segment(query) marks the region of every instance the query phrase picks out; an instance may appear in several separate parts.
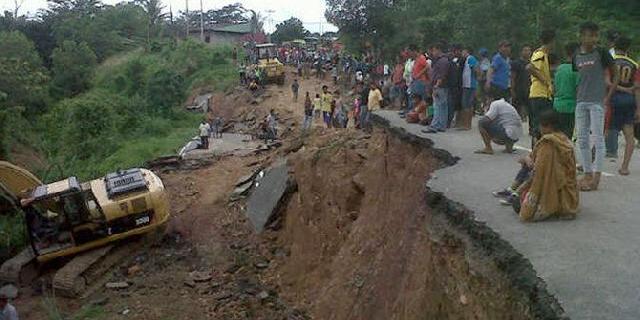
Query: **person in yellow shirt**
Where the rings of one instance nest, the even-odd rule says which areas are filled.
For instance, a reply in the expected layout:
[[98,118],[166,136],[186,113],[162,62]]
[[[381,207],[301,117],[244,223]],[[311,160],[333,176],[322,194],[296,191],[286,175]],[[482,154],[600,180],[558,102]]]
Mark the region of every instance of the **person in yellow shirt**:
[[383,99],[381,92],[377,86],[372,82],[370,86],[370,89],[368,97],[368,106],[369,112],[372,112],[380,109]]
[[372,112],[380,109],[383,99],[382,93],[378,88],[374,82],[370,83],[369,91],[367,96],[368,104],[361,109],[360,124],[360,128],[365,129],[369,129],[370,112]]
[[551,74],[551,66],[549,58],[549,54],[552,50],[556,35],[554,30],[546,30],[541,33],[540,38],[542,45],[537,49],[533,53],[527,68],[531,75],[531,82],[529,98],[529,105],[530,109],[529,114],[529,129],[533,146],[541,136],[539,121],[539,115],[544,111],[553,109],[553,86]]
[[322,88],[321,103],[321,108],[323,116],[324,123],[326,124],[327,128],[331,128],[332,112],[332,106],[333,98],[332,94],[328,91],[328,86],[324,85]]

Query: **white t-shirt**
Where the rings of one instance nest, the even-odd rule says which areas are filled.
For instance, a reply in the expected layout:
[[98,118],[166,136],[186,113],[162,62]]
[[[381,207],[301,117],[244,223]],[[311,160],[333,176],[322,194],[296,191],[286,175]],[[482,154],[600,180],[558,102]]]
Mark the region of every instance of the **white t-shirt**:
[[383,72],[385,76],[389,75],[389,65],[387,64],[385,64],[383,68]]
[[4,308],[0,314],[0,320],[19,320],[17,312],[15,308],[15,307],[8,303],[7,303]]
[[210,127],[208,123],[204,123],[199,126],[200,136],[208,136],[210,132]]
[[517,111],[513,106],[503,99],[499,99],[491,103],[489,109],[484,116],[486,116],[497,123],[504,128],[508,137],[513,140],[519,140],[523,134],[522,121]]

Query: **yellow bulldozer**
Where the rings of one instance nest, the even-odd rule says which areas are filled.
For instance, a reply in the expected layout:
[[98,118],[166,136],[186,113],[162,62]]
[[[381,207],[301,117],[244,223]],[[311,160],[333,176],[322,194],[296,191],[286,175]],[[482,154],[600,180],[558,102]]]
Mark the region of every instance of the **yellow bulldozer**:
[[149,170],[137,168],[110,173],[103,177],[82,183],[74,176],[53,183],[45,184],[27,170],[7,162],[0,161],[0,214],[23,214],[30,245],[16,256],[4,262],[0,267],[0,282],[27,283],[37,277],[39,265],[51,260],[64,261],[64,266],[56,271],[52,282],[55,293],[67,296],[78,296],[113,265],[131,253],[131,246],[123,240],[162,230],[170,216],[167,196],[162,182],[159,177]]
[[256,68],[262,72],[267,83],[276,83],[282,86],[285,82],[285,69],[283,63],[280,62],[277,57],[277,49],[275,44],[269,43],[259,44],[254,47],[257,52],[258,62]]

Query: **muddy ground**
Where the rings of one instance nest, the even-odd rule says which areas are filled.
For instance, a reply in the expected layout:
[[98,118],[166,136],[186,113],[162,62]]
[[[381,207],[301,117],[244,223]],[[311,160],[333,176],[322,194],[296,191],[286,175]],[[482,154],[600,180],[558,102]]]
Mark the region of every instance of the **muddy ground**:
[[[84,300],[52,299],[48,291],[26,290],[16,303],[23,319],[51,319],[51,305],[57,306],[62,314],[72,314],[87,305],[97,305],[99,310],[92,318],[113,319],[522,319],[536,318],[527,293],[515,287],[513,282],[473,239],[427,205],[428,194],[424,186],[431,172],[445,164],[440,152],[423,144],[407,142],[399,135],[377,128],[369,134],[354,129],[326,130],[317,122],[310,135],[302,135],[298,127],[302,119],[302,100],[293,104],[288,84],[281,87],[273,85],[257,99],[240,90],[227,97],[218,97],[215,105],[224,105],[224,118],[244,122],[251,111],[259,119],[273,107],[280,113],[284,144],[279,148],[257,154],[219,157],[196,169],[159,170],[170,195],[173,215],[166,236],[157,244],[136,252],[106,276],[109,282],[125,281],[129,287],[117,290],[102,288]],[[290,171],[298,186],[275,222],[263,234],[256,234],[245,216],[246,201],[230,202],[229,198],[238,178],[284,157],[288,159]],[[301,80],[301,91],[319,92],[322,81]]]

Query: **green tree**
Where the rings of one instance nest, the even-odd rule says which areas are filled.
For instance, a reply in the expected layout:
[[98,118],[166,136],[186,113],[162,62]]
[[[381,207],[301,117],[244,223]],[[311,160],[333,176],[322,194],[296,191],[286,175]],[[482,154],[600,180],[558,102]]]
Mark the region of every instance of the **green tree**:
[[151,75],[148,81],[146,90],[148,103],[155,113],[167,115],[171,115],[172,108],[180,104],[184,98],[185,81],[181,75],[172,70],[162,68]]
[[151,46],[151,39],[156,38],[159,34],[162,21],[166,18],[167,14],[161,12],[165,8],[162,4],[160,0],[136,0],[135,3],[139,4],[143,9],[146,17],[147,43],[148,50]]
[[90,83],[96,64],[96,56],[89,46],[85,42],[78,43],[74,41],[64,41],[61,47],[55,49],[52,56],[53,64],[53,77],[51,86],[55,96],[62,97],[68,97],[76,95],[86,90],[90,87]]
[[297,18],[293,17],[280,23],[276,25],[276,30],[272,33],[271,38],[273,42],[280,43],[284,41],[289,41],[297,39],[304,38],[310,32],[305,29],[302,21]]
[[[578,25],[587,20],[591,20],[599,24],[603,30],[614,28],[636,40],[640,35],[640,21],[637,17],[640,7],[640,2],[636,1],[627,2],[612,0],[597,1],[591,0],[546,0],[534,1],[518,0],[502,1],[480,0],[476,1],[447,0],[327,0],[326,18],[340,28],[340,36],[350,50],[357,52],[374,47],[388,57],[396,55],[401,48],[409,44],[425,45],[439,40],[495,50],[498,42],[504,39],[511,40],[518,47],[524,44],[537,44],[538,33],[546,29],[556,29],[559,42],[575,41]],[[640,42],[634,42],[636,50],[640,47]]]
[[45,70],[42,66],[41,60],[32,42],[23,34],[17,31],[11,32],[0,32],[0,64],[0,93],[3,103],[8,107],[13,107],[20,106],[31,112],[44,109],[47,97],[46,91],[48,78]]

